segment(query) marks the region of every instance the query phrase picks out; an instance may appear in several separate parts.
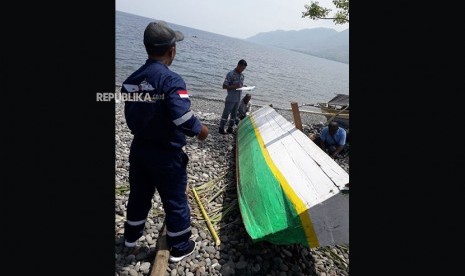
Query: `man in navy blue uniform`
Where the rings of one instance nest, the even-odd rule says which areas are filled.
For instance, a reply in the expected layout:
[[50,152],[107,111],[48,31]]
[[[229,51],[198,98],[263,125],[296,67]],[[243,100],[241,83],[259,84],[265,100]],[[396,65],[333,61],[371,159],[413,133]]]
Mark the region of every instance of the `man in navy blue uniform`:
[[183,40],[184,36],[181,32],[172,30],[164,21],[150,22],[144,32],[144,43],[148,57],[145,63],[124,81],[121,89],[122,93],[133,93],[150,94],[151,100],[125,102],[125,116],[128,127],[134,136],[131,146],[129,158],[130,165],[129,172],[130,191],[127,208],[127,219],[125,223],[125,246],[130,247],[135,247],[139,238],[143,235],[146,219],[152,206],[151,201],[156,189],[164,206],[167,235],[167,242],[170,249],[170,261],[177,262],[195,251],[195,242],[191,240],[190,211],[186,195],[187,177],[186,167],[188,162],[188,157],[184,152],[182,148],[186,143],[185,135],[192,137],[197,136],[199,140],[205,140],[208,134],[208,130],[194,115],[190,108],[191,104],[184,80],[179,75],[168,68],[172,63],[176,54],[176,42]]

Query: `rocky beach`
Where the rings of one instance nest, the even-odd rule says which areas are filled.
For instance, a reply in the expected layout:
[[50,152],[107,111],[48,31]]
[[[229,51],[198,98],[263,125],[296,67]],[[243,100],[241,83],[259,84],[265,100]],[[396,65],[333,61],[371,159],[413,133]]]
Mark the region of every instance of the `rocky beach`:
[[[204,141],[199,141],[195,138],[187,138],[186,152],[189,157],[188,169],[188,185],[195,188],[214,226],[221,241],[220,245],[216,246],[198,205],[191,191],[188,192],[192,221],[192,237],[197,243],[195,252],[178,263],[169,263],[166,275],[323,275],[349,275],[349,245],[342,245],[309,249],[299,245],[280,246],[265,242],[253,243],[245,230],[238,207],[235,174],[235,138],[234,134],[224,135],[218,134],[218,125],[225,102],[191,97],[192,109],[197,117],[209,128],[209,137]],[[116,148],[115,205],[115,266],[116,275],[150,275],[158,236],[163,227],[164,215],[162,205],[157,192],[154,197],[152,208],[145,226],[144,234],[139,240],[139,251],[133,255],[125,249],[123,236],[126,207],[129,193],[129,182],[128,177],[129,165],[128,158],[132,135],[128,129],[124,118],[123,103],[115,103],[116,114],[115,137]],[[304,133],[318,133],[326,120],[323,116],[300,113],[304,127]],[[349,156],[335,160],[349,174]],[[278,109],[279,113],[292,123],[293,119],[291,111]],[[259,107],[253,107],[254,111]]]

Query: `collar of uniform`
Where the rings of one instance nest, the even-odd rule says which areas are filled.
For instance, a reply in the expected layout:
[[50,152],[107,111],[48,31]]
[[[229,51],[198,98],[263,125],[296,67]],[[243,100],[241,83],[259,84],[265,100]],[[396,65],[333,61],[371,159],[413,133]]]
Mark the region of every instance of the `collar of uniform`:
[[149,64],[158,63],[166,67],[167,67],[166,64],[165,64],[160,61],[153,59],[148,58],[146,61],[146,64]]

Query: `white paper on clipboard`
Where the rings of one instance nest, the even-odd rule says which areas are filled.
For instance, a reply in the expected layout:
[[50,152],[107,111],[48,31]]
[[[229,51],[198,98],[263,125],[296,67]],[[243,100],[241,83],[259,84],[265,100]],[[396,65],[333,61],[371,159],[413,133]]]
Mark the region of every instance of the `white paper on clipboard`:
[[256,87],[254,86],[249,86],[245,87],[242,87],[235,90],[240,90],[247,91],[252,90]]

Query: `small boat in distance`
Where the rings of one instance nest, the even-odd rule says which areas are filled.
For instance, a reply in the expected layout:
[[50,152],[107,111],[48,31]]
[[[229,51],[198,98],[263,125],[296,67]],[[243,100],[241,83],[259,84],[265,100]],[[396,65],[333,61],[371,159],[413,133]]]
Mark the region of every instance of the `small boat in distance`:
[[332,119],[337,122],[344,128],[349,128],[349,95],[343,94],[338,94],[329,101],[325,103],[317,103],[315,106],[320,108],[323,113],[329,113],[329,115],[324,115],[328,120]]

